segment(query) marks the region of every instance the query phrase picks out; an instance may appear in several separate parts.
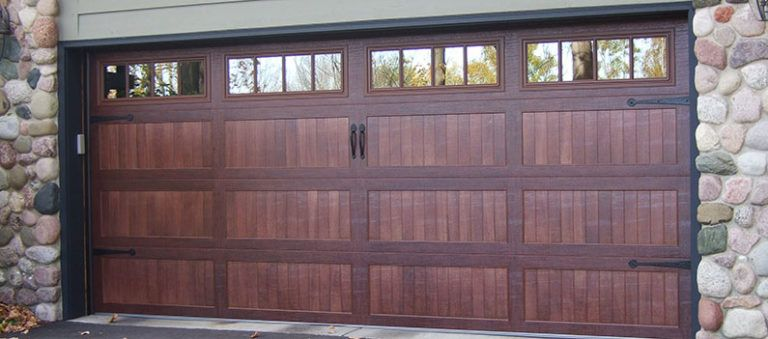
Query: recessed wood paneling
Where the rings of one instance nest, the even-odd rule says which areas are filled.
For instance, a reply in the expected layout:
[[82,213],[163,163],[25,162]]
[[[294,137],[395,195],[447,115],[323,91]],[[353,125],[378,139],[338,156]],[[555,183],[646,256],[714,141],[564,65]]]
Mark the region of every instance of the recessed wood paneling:
[[340,264],[269,263],[241,262],[228,262],[227,267],[227,277],[229,304],[229,308],[244,308],[268,310],[295,310],[321,312],[346,313],[351,312],[352,294],[351,266]]
[[674,109],[656,109],[652,110],[627,110],[523,113],[522,121],[523,165],[642,165],[673,164],[677,163],[677,149],[676,114]]
[[211,143],[210,122],[170,122],[165,123],[98,124],[94,126],[97,135],[96,144],[98,148],[98,167],[103,170],[132,169],[174,169],[211,167]]
[[669,326],[677,326],[679,321],[678,273],[673,272],[574,270],[529,269],[524,273],[525,287],[525,319],[538,321],[607,324],[623,324]]
[[506,166],[506,131],[504,114],[448,114],[446,115],[434,115],[371,117],[367,118],[368,128],[368,167],[428,166]]
[[507,242],[507,222],[506,191],[369,191],[369,239],[381,241],[423,241],[446,242]]
[[508,303],[508,278],[507,270],[503,268],[441,267],[409,266],[383,266],[375,265],[370,267],[370,309],[372,314],[425,316],[453,318],[498,319],[506,319]]
[[97,226],[99,234],[103,237],[210,237],[212,233],[212,225],[213,193],[202,191],[104,191],[100,193],[101,217]]
[[226,121],[225,126],[225,161],[226,167],[235,168],[291,168],[348,167],[350,162],[349,129],[349,123],[347,118],[319,118],[315,119],[289,119],[245,121]]
[[341,240],[350,238],[350,193],[346,191],[233,191],[227,193],[227,237],[233,238],[294,239],[329,240]]
[[101,258],[101,292],[104,303],[136,304],[143,305],[175,305],[208,306],[214,305],[214,292],[213,265],[212,261],[135,259],[111,258]]
[[523,216],[524,238],[525,243],[564,244],[617,244],[640,245],[678,245],[678,230],[677,191],[525,191]]

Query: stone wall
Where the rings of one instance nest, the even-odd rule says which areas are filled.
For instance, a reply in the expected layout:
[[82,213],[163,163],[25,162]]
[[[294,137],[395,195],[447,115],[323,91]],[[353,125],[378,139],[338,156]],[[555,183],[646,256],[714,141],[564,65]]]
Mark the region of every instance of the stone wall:
[[768,36],[765,23],[758,20],[747,0],[693,0],[696,11],[693,21],[693,31],[696,36],[694,51],[698,60],[695,72],[695,85],[698,92],[697,109],[699,124],[695,132],[696,141],[700,154],[696,159],[696,165],[701,173],[699,180],[699,197],[701,202],[696,215],[702,229],[698,232],[697,247],[702,259],[697,271],[697,284],[702,297],[699,303],[699,320],[702,328],[696,338],[768,338],[766,319],[768,315],[768,187],[766,168],[768,153],[768,64]]
[[57,0],[0,0],[0,5],[7,7],[13,34],[5,36],[3,56],[0,60],[0,166],[0,302],[29,305],[43,321],[61,320],[59,245],[60,224],[58,214],[59,189],[58,184],[59,171],[57,145],[57,53],[58,31],[56,21],[59,9]]

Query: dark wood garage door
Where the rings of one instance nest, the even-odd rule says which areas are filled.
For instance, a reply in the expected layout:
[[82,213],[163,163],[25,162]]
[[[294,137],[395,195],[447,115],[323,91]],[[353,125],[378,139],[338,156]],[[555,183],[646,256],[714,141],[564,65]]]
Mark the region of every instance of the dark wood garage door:
[[[688,96],[688,36],[686,19],[660,20],[583,25],[526,27],[507,30],[343,40],[245,45],[200,49],[156,50],[101,53],[94,56],[90,143],[92,185],[93,297],[95,311],[493,330],[506,331],[680,338],[690,336],[690,271],[655,266],[628,267],[628,261],[671,262],[689,259],[689,108],[682,106],[626,105],[628,99]],[[652,69],[643,63],[654,43],[663,50]],[[575,60],[577,49],[585,47],[591,66]],[[308,79],[298,79],[295,64],[313,71]],[[495,59],[481,68],[473,62],[481,56]],[[135,249],[135,255],[108,251]]]

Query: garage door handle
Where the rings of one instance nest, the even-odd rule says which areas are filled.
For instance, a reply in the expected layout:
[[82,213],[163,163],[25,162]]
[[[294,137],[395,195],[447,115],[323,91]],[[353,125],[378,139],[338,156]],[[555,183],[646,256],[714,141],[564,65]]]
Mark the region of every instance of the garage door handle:
[[360,126],[360,135],[359,139],[360,149],[360,157],[361,159],[365,159],[365,151],[366,139],[366,135],[365,133],[366,129],[365,125],[361,123]]
[[352,124],[351,127],[350,142],[352,159],[356,159],[357,139],[357,126],[354,124]]
[[665,267],[671,268],[675,268],[689,270],[691,269],[691,261],[689,260],[682,261],[664,262],[639,262],[633,259],[628,262],[628,266],[634,269],[640,266]]

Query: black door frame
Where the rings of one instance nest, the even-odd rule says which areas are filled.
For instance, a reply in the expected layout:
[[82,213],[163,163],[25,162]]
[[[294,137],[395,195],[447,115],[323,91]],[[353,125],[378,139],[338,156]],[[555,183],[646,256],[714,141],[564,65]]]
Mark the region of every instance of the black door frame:
[[[89,183],[87,158],[77,153],[77,134],[87,133],[88,125],[85,120],[88,103],[88,59],[91,52],[107,49],[113,50],[158,46],[175,46],[182,47],[194,44],[220,45],[248,41],[268,41],[277,39],[298,41],[325,38],[369,37],[373,35],[407,33],[415,29],[428,29],[432,32],[500,28],[534,22],[556,21],[560,24],[567,21],[608,19],[618,17],[633,17],[667,15],[687,15],[689,22],[689,46],[693,46],[695,38],[690,32],[694,10],[689,0],[666,3],[578,8],[447,16],[426,18],[379,20],[371,21],[209,32],[77,41],[64,41],[59,43],[58,54],[60,112],[58,118],[59,153],[61,170],[61,255],[63,319],[72,319],[92,313],[90,293],[91,265],[88,202]],[[693,82],[694,69],[697,62],[690,47],[689,69],[691,125],[689,129],[691,144],[691,215],[695,215],[699,203],[697,185],[698,172],[693,161],[698,154],[694,134],[698,122],[695,105],[697,94]],[[695,281],[696,271],[700,258],[696,250],[696,235],[700,227],[691,217],[691,315],[692,335],[698,330],[698,302],[700,295]]]

